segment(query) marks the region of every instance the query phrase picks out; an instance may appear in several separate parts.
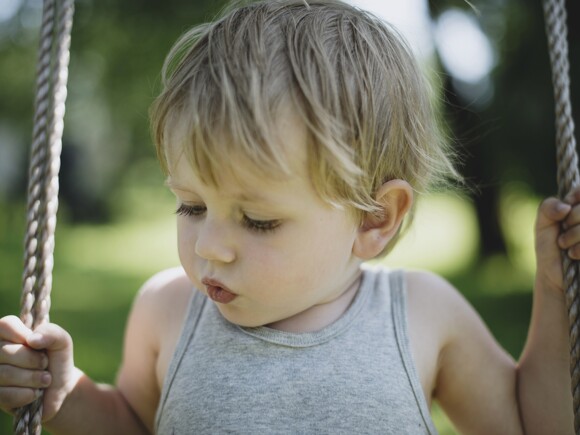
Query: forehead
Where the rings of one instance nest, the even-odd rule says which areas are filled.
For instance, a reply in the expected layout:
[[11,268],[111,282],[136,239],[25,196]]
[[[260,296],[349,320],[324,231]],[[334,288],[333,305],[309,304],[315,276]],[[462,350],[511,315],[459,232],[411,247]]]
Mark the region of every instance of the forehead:
[[184,178],[189,171],[189,177],[197,178],[204,183],[221,187],[227,185],[237,185],[242,188],[272,182],[285,182],[296,177],[310,178],[308,172],[307,134],[305,125],[292,110],[281,110],[272,129],[273,133],[269,138],[266,152],[261,144],[246,140],[240,140],[230,131],[215,132],[210,138],[196,133],[186,120],[174,123],[168,130],[165,152],[169,180],[175,183],[177,178]]
[[173,162],[173,169],[169,174],[166,183],[180,199],[187,201],[195,201],[202,200],[207,203],[237,204],[259,208],[253,210],[283,211],[290,214],[304,208],[309,209],[311,214],[318,208],[325,209],[329,206],[322,200],[314,189],[305,169],[279,177],[272,177],[263,175],[250,165],[229,163],[224,167],[224,171],[219,173],[216,185],[209,185],[201,179],[186,157],[182,156]]

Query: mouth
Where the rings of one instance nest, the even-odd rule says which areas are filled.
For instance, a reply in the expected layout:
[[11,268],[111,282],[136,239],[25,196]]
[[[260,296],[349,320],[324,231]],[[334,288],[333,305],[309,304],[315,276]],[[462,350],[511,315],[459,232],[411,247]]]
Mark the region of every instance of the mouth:
[[233,301],[238,295],[232,292],[220,282],[216,280],[208,278],[202,278],[202,284],[206,287],[206,291],[209,298],[216,302],[223,304],[227,304]]

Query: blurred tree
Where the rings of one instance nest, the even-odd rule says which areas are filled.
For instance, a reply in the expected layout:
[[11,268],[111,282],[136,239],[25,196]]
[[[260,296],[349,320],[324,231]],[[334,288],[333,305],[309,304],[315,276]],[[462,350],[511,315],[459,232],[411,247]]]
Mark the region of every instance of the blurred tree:
[[[159,88],[159,73],[165,55],[177,37],[194,24],[210,19],[225,2],[208,0],[159,2],[150,0],[116,2],[112,0],[77,0],[73,29],[67,107],[62,165],[61,196],[73,219],[105,220],[111,217],[111,192],[123,177],[125,168],[137,159],[154,156],[148,129],[148,108]],[[3,146],[0,153],[0,197],[22,197],[26,180],[27,154],[31,133],[35,64],[42,3],[37,0],[7,0],[6,8],[0,18],[0,137]]]
[[[475,16],[495,48],[498,63],[490,76],[493,94],[483,105],[472,99],[469,85],[458,80],[449,69],[445,72],[444,90],[448,119],[460,150],[465,152],[463,174],[479,189],[474,198],[480,228],[481,254],[485,256],[506,251],[500,222],[499,203],[502,186],[513,181],[525,182],[536,193],[542,196],[552,195],[556,193],[554,108],[549,60],[541,1],[519,0],[486,0],[469,4],[463,0],[428,0],[432,17],[435,21],[449,8],[459,8]],[[580,5],[574,1],[567,1],[573,104],[576,126],[579,122],[580,84],[575,78],[579,77],[580,65],[580,30],[576,22],[580,14]]]

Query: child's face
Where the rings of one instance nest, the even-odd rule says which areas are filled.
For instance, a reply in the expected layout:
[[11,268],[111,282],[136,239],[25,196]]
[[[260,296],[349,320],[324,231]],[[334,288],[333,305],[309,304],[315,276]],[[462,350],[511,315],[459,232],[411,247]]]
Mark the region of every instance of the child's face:
[[250,167],[235,165],[236,177],[224,172],[217,188],[203,183],[192,169],[186,157],[178,151],[168,153],[170,172],[168,183],[178,200],[178,243],[180,259],[187,274],[197,288],[216,301],[219,310],[229,321],[244,326],[266,325],[284,319],[290,319],[314,306],[332,301],[344,292],[352,283],[361,261],[351,253],[358,229],[353,213],[330,206],[319,197],[311,185],[306,169],[305,132],[296,122],[286,121],[280,128],[286,149],[291,151],[291,161],[295,174],[287,180],[265,179]]

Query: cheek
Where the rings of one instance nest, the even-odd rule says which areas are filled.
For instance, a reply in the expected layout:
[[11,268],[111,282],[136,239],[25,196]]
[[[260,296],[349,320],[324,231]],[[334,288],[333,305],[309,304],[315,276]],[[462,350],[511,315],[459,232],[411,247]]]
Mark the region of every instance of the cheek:
[[[271,244],[258,241],[248,241],[242,246],[243,252],[239,259],[239,266],[246,279],[255,285],[255,291],[262,293],[261,297],[266,298],[295,286],[303,281],[303,276],[309,272],[305,270],[308,263],[302,249],[297,249],[295,238],[288,238],[284,237]],[[279,291],[273,292],[273,288]]]
[[350,269],[350,265],[353,258],[352,250],[356,235],[356,228],[353,226],[348,226],[340,221],[331,221],[327,220],[317,228],[317,234],[310,237],[309,243],[309,247],[304,254],[306,254],[304,267],[314,274],[320,276],[323,281],[341,280],[341,273],[347,273]]
[[195,254],[195,250],[196,232],[193,225],[187,223],[180,217],[177,218],[177,242],[179,258],[184,268],[191,262]]
[[[321,225],[291,232],[271,246],[245,244],[244,258],[250,264],[254,278],[267,284],[272,283],[285,287],[304,286],[311,287],[328,280],[330,276],[336,276],[338,271],[345,270],[347,264],[351,258],[354,236],[342,228],[338,229],[335,225]],[[342,237],[336,236],[342,234]]]

